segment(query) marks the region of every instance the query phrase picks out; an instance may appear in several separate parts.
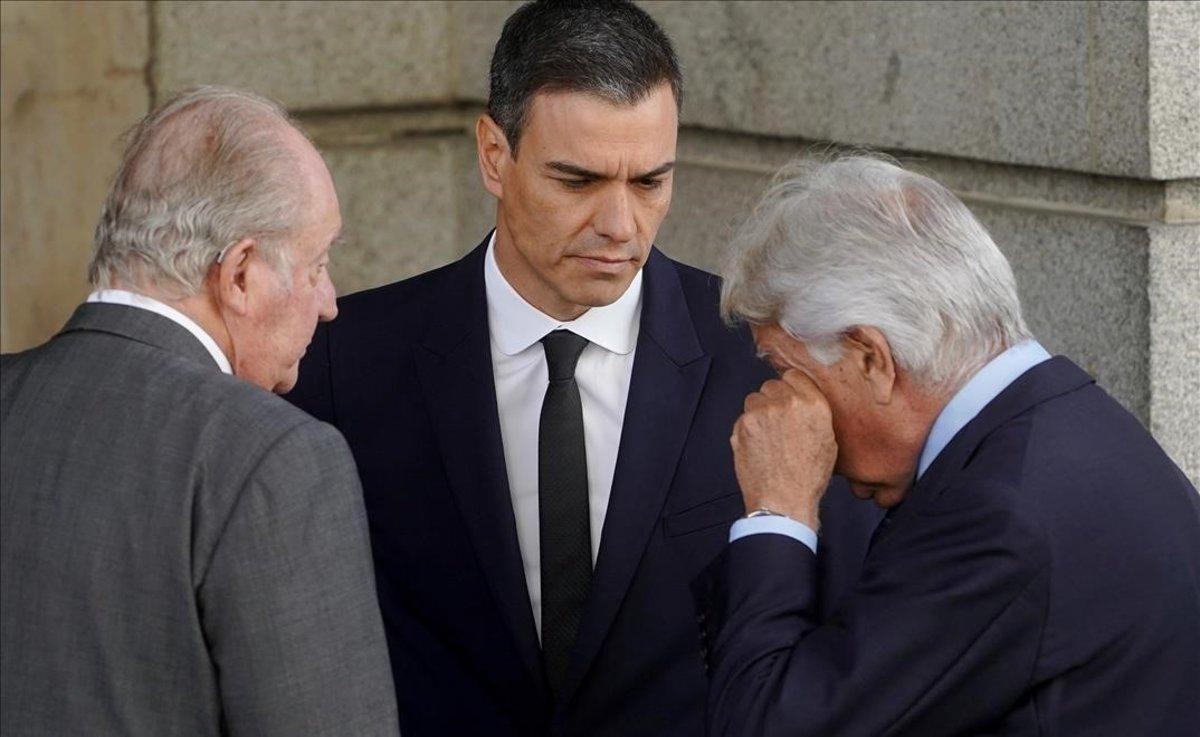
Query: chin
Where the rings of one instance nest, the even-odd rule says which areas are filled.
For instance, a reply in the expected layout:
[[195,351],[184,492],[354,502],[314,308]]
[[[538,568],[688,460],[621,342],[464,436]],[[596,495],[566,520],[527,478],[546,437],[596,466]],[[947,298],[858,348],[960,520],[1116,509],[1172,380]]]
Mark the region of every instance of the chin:
[[907,490],[897,488],[889,484],[861,481],[847,478],[852,495],[861,500],[871,500],[878,506],[884,509],[890,509],[900,504],[906,496]]
[[601,306],[613,303],[622,297],[629,288],[638,271],[637,267],[632,267],[625,273],[618,276],[605,277],[589,280],[580,294],[588,301],[583,303],[593,306]]
[[901,503],[907,495],[905,491],[889,487],[879,490],[874,493],[872,498],[876,505],[884,509],[891,509]]
[[849,481],[849,486],[851,493],[857,498],[861,500],[867,500],[872,498],[874,494],[874,491],[868,487],[853,481]]
[[294,388],[298,380],[298,366],[296,366],[283,377],[279,379],[272,389],[273,393],[280,395],[286,394]]

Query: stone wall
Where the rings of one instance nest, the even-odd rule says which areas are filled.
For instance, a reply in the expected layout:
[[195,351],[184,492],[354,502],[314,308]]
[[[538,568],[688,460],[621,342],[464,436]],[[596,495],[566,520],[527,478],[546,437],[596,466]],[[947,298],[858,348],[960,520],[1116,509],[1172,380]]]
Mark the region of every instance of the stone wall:
[[121,155],[117,137],[148,110],[150,96],[145,75],[150,43],[146,2],[79,3],[0,2],[0,289],[0,344],[5,352],[40,343],[60,327],[87,292],[85,268],[90,250],[91,234],[111,177]]
[[[947,184],[969,203],[1013,262],[1031,326],[1049,349],[1071,355],[1146,423],[1194,480],[1200,475],[1200,228],[1200,3],[1138,2],[972,3],[643,3],[674,39],[687,76],[675,200],[658,242],[676,258],[709,268],[719,267],[726,236],[777,166],[811,146],[838,143],[882,149]],[[343,293],[381,284],[445,263],[477,244],[490,225],[494,208],[478,182],[471,131],[485,98],[487,62],[500,27],[516,2],[392,3],[196,3],[150,3],[114,35],[148,24],[146,91],[153,96],[203,81],[249,87],[286,103],[326,153],[341,195],[352,244],[335,260],[334,279]],[[9,139],[6,131],[4,254],[31,248],[9,225]],[[5,322],[5,349],[42,339],[45,334],[18,333],[12,341]],[[80,194],[71,204],[90,217],[100,200]],[[26,308],[25,297],[5,291],[5,314]],[[5,4],[5,62],[9,57],[9,3]],[[20,139],[32,145],[39,131],[28,129]],[[106,111],[125,125],[135,115]],[[78,243],[62,250],[78,261]]]

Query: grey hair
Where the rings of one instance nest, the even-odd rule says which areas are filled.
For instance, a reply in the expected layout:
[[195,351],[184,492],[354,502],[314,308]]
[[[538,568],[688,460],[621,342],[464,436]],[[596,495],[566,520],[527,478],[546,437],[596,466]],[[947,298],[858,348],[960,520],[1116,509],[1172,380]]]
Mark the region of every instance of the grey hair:
[[1029,337],[1010,265],[981,224],[955,195],[932,179],[903,169],[881,156],[857,153],[830,157],[804,157],[781,170],[735,238],[722,289],[722,312],[727,319],[742,318],[754,323],[777,323],[825,366],[840,359],[842,337],[855,326],[873,326],[886,336],[896,363],[926,388],[955,389],[993,356]]
[[247,237],[255,238],[262,253],[281,272],[287,265],[287,255],[281,241],[296,228],[307,204],[308,191],[296,178],[297,155],[281,134],[292,121],[280,105],[251,93],[224,87],[206,86],[183,91],[152,111],[135,126],[95,228],[93,253],[87,275],[94,288],[106,288],[118,284],[153,286],[177,299],[198,293],[209,270],[228,247]]

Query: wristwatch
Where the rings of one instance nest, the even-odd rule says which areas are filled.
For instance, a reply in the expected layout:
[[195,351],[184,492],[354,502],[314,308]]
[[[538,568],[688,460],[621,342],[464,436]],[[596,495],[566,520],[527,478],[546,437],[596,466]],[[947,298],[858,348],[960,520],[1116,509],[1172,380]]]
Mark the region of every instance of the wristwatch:
[[788,516],[765,507],[761,507],[747,513],[744,517],[747,519],[758,517],[769,516],[785,517]]

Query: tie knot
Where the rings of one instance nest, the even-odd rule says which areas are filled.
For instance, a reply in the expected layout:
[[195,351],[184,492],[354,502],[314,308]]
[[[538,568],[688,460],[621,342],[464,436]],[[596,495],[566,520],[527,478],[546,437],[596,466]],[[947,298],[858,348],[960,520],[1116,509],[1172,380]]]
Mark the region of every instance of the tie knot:
[[577,362],[588,341],[584,338],[566,330],[555,330],[545,336],[541,339],[548,365],[550,381],[560,381],[573,379]]

